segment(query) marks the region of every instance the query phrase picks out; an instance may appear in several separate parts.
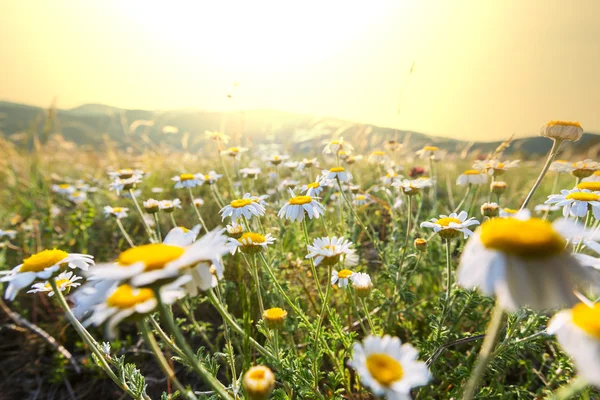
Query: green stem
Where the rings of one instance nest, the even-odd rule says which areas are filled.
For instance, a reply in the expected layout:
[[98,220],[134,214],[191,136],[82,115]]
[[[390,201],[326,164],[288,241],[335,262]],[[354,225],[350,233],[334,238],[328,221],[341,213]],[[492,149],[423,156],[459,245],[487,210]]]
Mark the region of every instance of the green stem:
[[376,333],[375,327],[371,318],[368,307],[364,298],[361,298],[360,301],[362,304],[364,311],[366,315],[367,319],[371,332],[371,334],[375,335]]
[[172,212],[169,213],[169,214],[171,222],[174,228],[177,228],[178,226],[174,218],[174,216]]
[[[314,262],[314,260],[311,256],[310,260],[311,270],[318,291],[319,297],[322,301],[323,298],[323,294],[316,270]],[[303,227],[303,231],[305,240],[305,243],[308,249],[309,243],[309,239],[306,218],[304,218],[302,223]]]
[[132,240],[130,236],[127,233],[122,223],[118,217],[116,220],[116,221],[119,228],[124,237],[130,246],[131,247],[135,247],[135,245]]
[[153,214],[154,218],[156,227],[156,234],[158,238],[159,242],[162,242],[162,234],[161,232],[159,219],[157,213],[155,213]]
[[189,197],[190,195],[190,200],[198,218],[206,234],[207,232],[208,234],[208,230],[206,225],[202,217],[198,208],[194,202],[194,198],[193,194],[192,189],[191,187],[188,187]]
[[522,205],[519,210],[522,210],[527,207],[528,204],[531,200],[535,192],[543,179],[551,164],[557,155],[560,146],[563,140],[559,139],[553,139],[553,144],[548,156],[547,160],[541,172]]
[[139,214],[147,233],[151,242],[154,243],[156,242],[153,231],[152,230],[149,226],[144,217],[144,214],[141,209],[137,201],[137,199],[134,193],[133,189],[129,189],[129,193],[135,206],[135,207]]

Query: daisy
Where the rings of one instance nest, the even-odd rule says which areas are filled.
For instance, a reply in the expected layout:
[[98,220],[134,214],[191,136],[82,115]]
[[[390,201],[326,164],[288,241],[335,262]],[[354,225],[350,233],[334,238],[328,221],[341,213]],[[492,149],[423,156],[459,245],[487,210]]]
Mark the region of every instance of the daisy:
[[349,282],[355,274],[351,270],[345,269],[342,270],[338,272],[335,268],[332,272],[331,281],[331,285],[335,285],[337,283],[339,288],[343,288],[347,287]]
[[327,237],[318,238],[314,239],[313,244],[306,246],[309,252],[305,258],[313,258],[315,266],[322,264],[326,266],[334,265],[339,262],[344,263],[344,258],[348,255],[354,255],[355,250],[351,249],[352,242],[342,237],[337,237],[335,236],[331,238]]
[[590,159],[586,159],[572,164],[568,167],[569,172],[574,176],[578,178],[586,178],[593,175],[596,170],[600,169],[600,164]]
[[0,229],[0,239],[4,237],[6,237],[12,240],[13,239],[16,237],[17,232],[14,230],[4,230]]
[[259,196],[255,195],[251,195],[250,198],[253,202],[256,202],[261,205],[265,207],[269,205],[268,204],[266,200],[271,196],[267,195],[261,195]]
[[[72,288],[78,287],[82,284],[76,281],[83,279],[69,271],[67,272],[63,272],[56,277],[56,284],[60,291],[68,291]],[[40,292],[47,293],[50,297],[54,295],[54,292],[50,283],[48,281],[44,283],[35,283],[27,293],[36,293]]]
[[389,159],[389,158],[384,151],[373,151],[369,156],[367,161],[371,164],[379,164],[377,165],[385,164]]
[[57,275],[61,270],[78,268],[87,271],[89,266],[94,264],[93,256],[74,253],[70,254],[64,251],[56,249],[44,250],[29,257],[23,260],[23,263],[15,267],[4,276],[0,278],[0,282],[9,282],[5,292],[5,299],[12,301],[21,289],[28,286],[37,279],[41,279],[45,281]]
[[244,231],[244,226],[234,221],[230,224],[226,226],[226,230],[229,237],[232,238],[239,239],[242,235]]
[[288,313],[281,308],[277,307],[265,310],[262,317],[265,324],[269,329],[279,329],[283,327]]
[[570,141],[576,141],[580,139],[583,134],[583,130],[579,122],[571,121],[565,121],[553,120],[544,125],[540,130],[540,135],[546,137],[553,139],[565,140]]
[[421,158],[428,158],[435,157],[439,150],[440,149],[436,146],[424,146],[423,148],[417,151],[416,150],[416,155],[420,157]]
[[171,180],[175,182],[175,189],[184,188],[193,188],[201,185],[204,181],[198,176],[201,174],[181,174],[171,178]]
[[553,205],[543,204],[539,204],[534,207],[534,209],[535,213],[539,214],[552,212],[557,211],[561,208],[559,206]]
[[331,185],[331,181],[325,177],[319,174],[314,182],[301,186],[301,192],[304,193],[308,196],[319,196],[326,186],[327,187]]
[[495,217],[499,215],[499,206],[497,203],[493,202],[491,203],[484,203],[481,207],[481,214],[484,216],[491,217]]
[[392,182],[392,186],[396,187],[402,190],[403,193],[410,196],[418,194],[426,187],[432,186],[431,180],[418,178],[419,179],[411,180],[405,179],[400,181],[396,181]]
[[150,214],[153,214],[158,212],[160,207],[160,202],[157,200],[151,198],[143,202],[143,206],[146,212]]
[[79,191],[75,191],[68,194],[68,200],[76,204],[81,204],[85,201],[87,200],[87,193],[85,192]]
[[[144,316],[154,311],[158,305],[154,290],[149,288],[136,288],[126,283],[122,284],[110,282],[110,286],[91,292],[84,292],[77,296],[73,296],[78,312],[83,314],[91,312],[90,316],[82,322],[84,326],[94,325],[99,326],[106,323],[106,333],[109,338],[116,337],[117,327],[120,322],[138,315]],[[181,288],[182,284],[190,280],[189,276],[184,276],[160,288],[160,299],[169,306],[186,294]],[[81,310],[83,304],[91,306],[86,310]],[[94,298],[87,300],[85,294]]]
[[491,192],[497,195],[500,195],[506,191],[507,186],[506,182],[502,181],[495,181],[490,184],[490,188]]
[[431,228],[443,238],[446,239],[453,239],[458,237],[462,232],[465,239],[472,235],[473,233],[468,227],[480,224],[474,217],[468,218],[468,213],[462,210],[459,214],[453,213],[449,215],[441,215],[439,219],[434,218],[427,222],[422,222],[420,226],[423,228]]
[[188,229],[182,226],[176,227],[171,229],[163,241],[163,243],[168,244],[175,244],[184,247],[189,246],[194,243],[200,231],[200,225],[195,225],[192,229]]
[[289,192],[291,197],[286,204],[282,207],[278,213],[278,217],[294,221],[303,222],[306,213],[310,219],[314,218],[318,218],[325,213],[325,207],[312,196],[303,195],[295,196],[294,192],[290,189]]
[[498,176],[502,175],[509,169],[518,167],[520,160],[506,161],[502,162],[497,160],[486,160],[482,161],[476,161],[472,168],[483,171],[491,176]]
[[401,179],[401,175],[396,172],[393,168],[389,168],[387,171],[386,175],[380,178],[383,184],[388,185],[390,185],[397,181]]
[[462,186],[467,185],[477,185],[486,183],[487,179],[487,175],[482,173],[478,170],[474,169],[470,169],[464,171],[457,179],[456,184]]
[[349,143],[344,141],[343,137],[340,137],[340,139],[331,141],[327,143],[322,152],[327,155],[335,155],[342,151],[346,152],[344,154],[350,155],[354,150],[353,146]]
[[239,171],[243,176],[244,178],[248,178],[257,179],[261,172],[261,168],[244,168]]
[[275,376],[271,370],[265,366],[260,365],[251,367],[244,375],[242,383],[243,383],[244,390],[250,399],[268,399],[275,386]]
[[299,163],[298,168],[299,170],[303,170],[304,168],[308,168],[317,167],[318,169],[318,165],[317,158],[310,158],[312,159],[303,158],[301,162]]
[[351,178],[352,180],[352,176],[348,171],[347,173],[343,167],[334,167],[329,170],[322,170],[322,176],[329,180],[338,180],[341,182],[348,182]]
[[193,205],[196,207],[200,207],[204,205],[205,203],[205,201],[201,198],[196,198],[194,199],[193,200]]
[[264,216],[266,208],[257,201],[253,201],[250,194],[246,193],[242,199],[237,199],[230,202],[230,204],[222,208],[219,212],[221,215],[223,221],[226,217],[230,217],[233,222],[237,221],[242,216],[249,220],[254,216]]
[[108,205],[104,207],[104,211],[105,217],[113,216],[119,219],[127,217],[128,208],[122,207],[112,207]]
[[244,147],[231,147],[227,149],[222,151],[221,150],[221,155],[225,155],[238,159],[240,158],[242,154],[248,151],[248,148]]
[[350,364],[357,372],[363,385],[369,388],[375,396],[384,396],[388,399],[410,399],[410,392],[413,387],[421,386],[427,384],[430,379],[430,374],[425,363],[417,360],[418,352],[414,347],[409,344],[402,345],[399,338],[386,335],[382,337],[370,335],[361,342],[353,344],[353,354]]
[[224,175],[220,174],[217,174],[214,170],[210,170],[208,174],[197,174],[197,178],[198,178],[205,184],[211,185],[218,181]]
[[356,206],[361,206],[366,205],[372,202],[372,201],[371,197],[367,194],[355,194],[353,200],[353,204]]
[[255,254],[264,250],[266,250],[267,246],[272,244],[276,241],[269,232],[266,236],[255,232],[245,232],[238,238],[229,237],[227,245],[232,255],[238,250],[246,254]]
[[125,168],[126,169],[121,169],[114,171],[108,171],[108,174],[111,179],[128,179],[134,177],[132,176],[137,176],[141,178],[144,174],[145,173],[141,170],[137,169]]
[[590,209],[596,219],[600,218],[600,192],[592,192],[586,189],[582,190],[576,188],[572,190],[561,190],[560,195],[550,195],[544,204],[555,204],[559,207],[563,207],[563,215],[566,219],[569,215],[575,217],[584,217]]
[[403,145],[396,140],[392,139],[391,140],[387,140],[385,143],[385,148],[393,152],[395,152],[399,150]]
[[361,161],[363,158],[363,156],[361,155],[351,155],[343,159],[343,160],[346,164],[351,165],[357,162],[357,161]]
[[217,142],[221,142],[225,144],[229,142],[230,137],[227,135],[221,132],[215,131],[207,131],[209,130],[205,131],[205,136],[206,138]]
[[289,178],[285,178],[284,180],[280,182],[279,186],[284,189],[293,189],[299,185],[301,183],[297,180],[294,180]]
[[552,162],[549,168],[550,171],[558,172],[561,173],[566,172],[570,172],[571,170],[570,166],[571,164],[569,161],[565,160],[557,160],[553,162]]
[[168,213],[172,212],[177,208],[181,209],[182,208],[180,199],[175,199],[171,200],[162,200],[159,202],[159,206],[160,210],[161,210]]
[[300,164],[296,161],[289,161],[284,164],[285,167],[290,169],[293,170],[298,169],[299,165]]
[[573,305],[578,300],[573,293],[574,281],[579,280],[599,286],[598,278],[593,275],[591,270],[585,268],[571,252],[566,249],[567,238],[592,236],[582,226],[563,219],[551,223],[537,218],[530,218],[528,212],[519,212],[516,217],[494,218],[483,223],[466,244],[457,270],[458,284],[467,289],[477,288],[485,295],[495,295],[500,305],[511,312],[525,305],[537,310]]
[[61,184],[53,184],[51,188],[53,192],[58,193],[63,195],[67,195],[76,190],[75,187],[74,187],[67,183],[63,183]]
[[99,264],[89,271],[90,279],[99,279],[122,280],[136,287],[144,287],[162,283],[166,280],[171,280],[181,275],[191,275],[194,280],[194,274],[198,269],[201,279],[211,274],[210,270],[214,266],[221,274],[222,268],[221,257],[229,251],[226,245],[227,237],[222,234],[222,230],[213,230],[198,240],[192,243],[193,235],[186,235],[187,232],[176,231],[168,235],[163,242],[138,246],[122,252],[118,257],[116,263]]
[[141,182],[141,176],[137,175],[134,175],[129,178],[124,179],[120,178],[114,179],[109,185],[109,190],[114,190],[118,196],[122,191],[128,191],[132,189],[135,189],[137,184]]
[[516,209],[506,208],[502,208],[501,210],[500,208],[499,216],[503,218],[512,217],[516,216],[519,212],[520,211]]
[[372,289],[373,285],[369,274],[360,272],[353,274],[351,281],[352,282],[352,286],[356,293],[358,297],[367,297],[370,293]]
[[265,161],[275,166],[276,166],[280,164],[284,161],[289,159],[289,155],[281,155],[277,153],[276,153],[264,159],[266,160]]

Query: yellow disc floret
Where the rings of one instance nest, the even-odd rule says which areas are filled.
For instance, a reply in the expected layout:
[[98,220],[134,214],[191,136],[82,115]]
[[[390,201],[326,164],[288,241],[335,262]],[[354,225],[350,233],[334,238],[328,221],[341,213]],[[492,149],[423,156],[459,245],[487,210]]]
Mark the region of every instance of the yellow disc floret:
[[575,121],[567,121],[555,120],[551,120],[545,125],[550,126],[558,126],[556,125],[565,126],[572,126],[580,128],[582,128],[581,124],[579,122]]
[[457,218],[450,217],[446,217],[444,218],[440,218],[436,223],[441,226],[444,227],[448,227],[450,224],[451,223],[461,224],[463,222]]
[[319,182],[312,182],[307,185],[307,188],[313,188],[311,189],[319,188],[320,186]]
[[372,155],[377,156],[384,156],[385,154],[385,152],[381,151],[376,151],[372,152]]
[[238,240],[239,242],[243,244],[249,244],[251,243],[256,244],[260,244],[265,242],[266,241],[265,237],[261,234],[253,232],[245,232]]
[[123,309],[133,308],[135,305],[143,303],[154,298],[154,295],[152,289],[144,288],[138,289],[126,284],[123,284],[118,287],[113,294],[108,297],[107,302],[109,306]]
[[505,253],[526,258],[544,258],[556,255],[562,253],[565,249],[566,241],[552,226],[549,222],[537,218],[533,218],[526,220],[521,220],[513,218],[497,218],[486,221],[482,224],[480,238],[483,245],[488,248],[504,252]]
[[586,202],[593,201],[597,201],[600,199],[600,195],[594,193],[582,192],[575,192],[568,194],[565,198],[567,199]]
[[403,377],[403,369],[399,362],[387,354],[381,353],[373,353],[368,356],[366,360],[366,365],[367,369],[371,375],[377,382],[383,386],[388,387]]
[[338,272],[338,276],[340,279],[344,279],[348,278],[353,275],[353,272],[349,270],[345,269]]
[[465,175],[479,175],[482,173],[479,170],[471,169],[467,170],[466,170],[462,173]]
[[145,264],[145,271],[149,271],[163,268],[168,263],[180,257],[184,252],[184,248],[176,246],[159,243],[157,244],[151,244],[143,245],[129,249],[121,253],[118,258],[118,263],[121,265],[126,266],[141,262]]
[[192,174],[181,174],[179,177],[180,181],[183,181],[192,180],[196,177]]
[[61,250],[54,249],[52,250],[45,250],[41,252],[35,254],[24,260],[22,265],[19,270],[19,272],[40,272],[47,268],[51,267],[56,264],[68,257],[68,253]]
[[[577,185],[577,189],[584,190],[596,191],[600,191],[600,182],[582,182]],[[596,171],[594,174],[596,174],[596,172],[600,172],[600,171]]]
[[236,199],[238,200],[233,200],[230,204],[231,207],[236,208],[240,208],[251,205],[252,204],[252,200],[250,199]]
[[427,151],[437,151],[440,149],[436,146],[426,146],[422,148],[424,149],[422,150]]
[[330,172],[336,173],[343,172],[346,170],[342,167],[334,167],[330,169]]
[[302,205],[307,204],[313,201],[313,198],[309,196],[305,196],[301,195],[302,196],[297,196],[290,199],[289,202],[290,205]]
[[600,340],[600,304],[596,304],[592,307],[589,306],[583,303],[579,303],[572,308],[571,313],[573,323],[590,335]]

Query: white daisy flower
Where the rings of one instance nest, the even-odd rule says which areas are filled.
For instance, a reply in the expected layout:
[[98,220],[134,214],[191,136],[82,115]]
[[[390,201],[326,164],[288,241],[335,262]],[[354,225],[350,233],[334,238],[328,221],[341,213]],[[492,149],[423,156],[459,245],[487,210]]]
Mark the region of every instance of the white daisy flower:
[[380,178],[383,184],[387,185],[391,185],[392,183],[401,179],[402,175],[396,172],[393,168],[389,168],[387,171],[386,175]]
[[498,176],[502,175],[509,169],[518,167],[520,160],[506,161],[502,162],[497,160],[485,160],[481,161],[476,161],[472,168],[483,171],[489,175]]
[[[64,272],[60,274],[56,277],[56,282],[57,286],[61,292],[71,290],[69,289],[77,287],[82,284],[76,281],[83,279],[82,277],[75,275],[70,271],[68,272]],[[36,283],[32,285],[31,289],[26,293],[36,293],[40,292],[47,293],[50,297],[54,295],[54,292],[50,283],[51,282],[45,282],[43,283]]]
[[4,230],[0,229],[0,239],[4,237],[6,237],[12,240],[13,239],[15,239],[17,232],[14,230]]
[[259,168],[244,168],[239,171],[243,176],[244,178],[248,178],[257,179],[258,177],[261,173],[261,169]]
[[571,167],[570,169],[571,163],[567,160],[557,160],[553,162],[552,162],[549,168],[550,171],[559,172],[557,173],[571,172]]
[[159,203],[159,209],[166,212],[173,212],[176,208],[180,209],[182,208],[180,199],[175,199],[171,200],[161,200]]
[[498,204],[494,202],[489,203],[485,202],[481,207],[481,213],[483,216],[492,217],[497,217],[499,214],[500,209]]
[[289,178],[285,178],[284,180],[280,182],[279,186],[283,189],[293,189],[299,185],[301,183],[297,180],[296,180]]
[[341,182],[348,182],[351,178],[352,180],[352,174],[348,172],[342,167],[334,167],[328,170],[322,170],[322,176],[329,180],[338,180]]
[[373,201],[370,195],[366,194],[357,194],[353,196],[353,204],[356,206],[361,206],[369,204]]
[[358,297],[367,297],[370,293],[372,289],[373,285],[370,275],[366,273],[359,272],[352,275],[351,279],[352,283],[352,286],[356,293]]
[[266,250],[267,246],[275,243],[275,239],[269,232],[266,236],[255,232],[245,232],[238,238],[231,237],[228,240],[227,246],[232,254],[235,254],[237,250],[247,254],[255,254],[261,251]]
[[468,227],[480,224],[474,217],[468,218],[468,213],[462,210],[459,214],[455,213],[451,213],[450,215],[440,215],[439,219],[434,218],[429,221],[423,222],[419,225],[423,228],[431,228],[443,238],[446,239],[453,239],[458,237],[462,232],[465,239],[472,235],[473,233]]
[[430,179],[422,179],[420,178],[412,180],[404,179],[400,181],[396,181],[392,182],[392,186],[399,188],[404,194],[409,195],[415,195],[420,193],[424,188],[433,186]]
[[415,152],[415,154],[421,158],[426,159],[426,158],[435,157],[439,151],[439,148],[436,146],[425,146],[421,149]]
[[310,158],[312,159],[303,158],[301,162],[299,163],[298,168],[299,170],[303,170],[305,168],[310,168],[314,167],[318,168],[318,165],[317,158]]
[[337,237],[335,236],[331,238],[327,237],[317,238],[313,240],[313,244],[306,246],[309,252],[305,258],[313,258],[315,266],[322,264],[327,266],[336,264],[337,262],[343,263],[346,256],[355,254],[355,250],[351,249],[352,242],[342,237]]
[[258,201],[253,200],[251,194],[247,193],[241,199],[237,199],[230,202],[230,204],[222,208],[219,212],[221,215],[223,220],[227,217],[231,217],[231,220],[234,222],[241,218],[242,216],[249,220],[254,216],[263,216],[266,211],[265,207]]
[[575,121],[569,121],[551,120],[540,129],[540,135],[546,137],[553,139],[572,141],[576,141],[580,139],[583,134],[583,130],[581,124]]
[[307,196],[319,196],[326,186],[327,187],[331,186],[331,181],[325,177],[319,174],[314,182],[304,185],[300,189],[302,193],[306,193]]
[[361,155],[350,155],[342,159],[344,162],[349,165],[355,164],[357,162],[362,161],[364,157]]
[[387,155],[384,151],[373,151],[369,156],[367,161],[371,164],[379,164],[377,165],[385,164],[388,160],[389,162],[389,158]]
[[554,204],[559,207],[563,207],[563,215],[566,219],[568,216],[579,217],[585,217],[590,209],[596,219],[600,218],[600,192],[592,192],[586,189],[582,190],[576,188],[572,190],[561,190],[561,193],[557,195],[550,195],[544,204]]
[[585,159],[585,160],[573,163],[568,167],[568,171],[574,176],[578,178],[586,178],[592,175],[595,171],[600,169],[600,164],[590,159]]
[[314,218],[318,218],[325,213],[325,207],[320,203],[314,197],[305,195],[295,196],[294,192],[290,188],[289,192],[291,197],[286,204],[282,207],[278,213],[278,217],[294,221],[303,222],[306,213],[310,219]]
[[152,214],[153,214],[159,211],[160,206],[160,202],[159,201],[152,198],[150,198],[143,202],[143,206],[146,212]]
[[207,131],[209,130],[205,131],[205,136],[206,138],[217,142],[221,142],[225,144],[229,142],[230,137],[224,133],[216,131]]
[[241,237],[244,231],[244,226],[234,221],[230,224],[226,226],[226,230],[228,234],[231,238],[235,238],[237,239]]
[[121,169],[113,171],[108,171],[108,174],[110,178],[114,180],[117,179],[128,179],[133,177],[134,176],[138,176],[139,178],[143,177],[144,173],[145,172],[139,169],[124,168],[126,169]]
[[327,155],[335,155],[342,151],[346,152],[344,154],[350,155],[354,150],[353,146],[349,143],[344,141],[343,137],[341,137],[337,140],[332,140],[326,144],[322,152]]
[[375,396],[383,396],[391,400],[409,400],[411,389],[428,383],[431,376],[425,363],[417,360],[418,352],[414,347],[409,344],[402,345],[399,338],[386,335],[382,337],[370,335],[361,342],[353,344],[353,354],[350,364],[357,372],[363,385],[371,390]]
[[133,175],[132,177],[124,179],[118,178],[114,179],[109,185],[109,190],[114,190],[118,196],[122,191],[128,191],[131,189],[135,189],[137,184],[141,182],[141,176]]
[[501,208],[499,214],[499,216],[503,218],[514,217],[519,213],[519,210],[515,209],[507,208]]
[[567,240],[576,237],[591,237],[592,233],[585,230],[582,226],[563,219],[551,223],[537,218],[529,218],[529,212],[520,212],[515,217],[493,218],[483,223],[466,244],[457,270],[458,284],[467,289],[478,288],[484,295],[495,295],[498,301],[506,310],[513,311],[525,305],[537,310],[573,305],[578,301],[573,292],[575,281],[585,281],[595,287],[600,287],[600,283],[592,270],[586,269],[570,251],[566,249]]
[[285,167],[290,169],[293,170],[298,169],[299,165],[299,162],[295,161],[288,161],[284,163],[284,165]]
[[547,332],[551,334],[555,334],[558,342],[568,355],[572,357],[579,374],[588,382],[596,387],[600,388],[600,310],[600,304],[588,305],[584,303],[578,303],[572,309],[564,310],[556,314],[548,323]]
[[194,198],[193,201],[194,206],[196,207],[200,207],[204,205],[205,203],[205,201],[201,198]]
[[277,153],[276,153],[264,159],[267,162],[275,166],[280,164],[284,161],[288,160],[290,156],[286,155],[281,155]]
[[223,175],[221,174],[217,174],[214,170],[210,170],[208,174],[197,174],[197,178],[201,180],[204,184],[208,184],[211,185],[215,183],[220,179],[221,179]]
[[242,154],[248,151],[248,148],[244,147],[231,147],[222,151],[221,150],[221,155],[225,155],[238,159],[240,158]]
[[83,203],[83,202],[87,200],[87,193],[82,191],[75,191],[68,194],[68,200],[78,205]]
[[94,264],[93,256],[74,253],[70,254],[64,251],[56,249],[40,251],[39,252],[23,260],[23,263],[15,267],[7,274],[0,279],[0,282],[9,282],[5,292],[5,299],[12,301],[21,289],[31,285],[37,278],[46,281],[55,276],[62,270],[78,268],[85,271],[89,266]]
[[105,217],[113,216],[119,219],[127,217],[128,209],[129,208],[121,207],[112,207],[108,205],[104,207],[104,211]]
[[226,245],[227,237],[222,234],[223,230],[214,230],[208,233],[198,240],[190,244],[192,235],[173,229],[162,243],[157,243],[137,246],[122,252],[115,263],[98,264],[95,268],[89,270],[90,279],[105,279],[126,281],[136,287],[143,287],[182,275],[190,274],[198,264],[206,264],[208,270],[213,265],[221,265],[221,257],[228,252]]
[[175,189],[184,188],[194,188],[201,185],[203,182],[202,178],[200,178],[201,174],[181,174],[171,178],[171,180],[175,182]]
[[470,169],[464,171],[457,179],[456,184],[461,186],[468,185],[478,185],[483,184],[487,182],[487,175],[482,173],[478,170],[474,169]]
[[60,184],[56,184],[52,185],[51,190],[56,193],[58,193],[64,195],[68,195],[74,191],[76,191],[75,187],[67,183],[64,183]]
[[535,213],[540,214],[553,212],[557,211],[561,208],[559,206],[553,205],[543,204],[539,204],[534,207],[534,209]]
[[331,281],[331,285],[335,285],[337,283],[339,288],[343,288],[347,287],[349,282],[355,274],[351,270],[345,269],[338,271],[334,269],[332,272]]
[[271,196],[267,195],[262,195],[258,196],[256,195],[251,195],[250,198],[252,201],[256,202],[265,207],[269,205],[268,204],[266,200]]

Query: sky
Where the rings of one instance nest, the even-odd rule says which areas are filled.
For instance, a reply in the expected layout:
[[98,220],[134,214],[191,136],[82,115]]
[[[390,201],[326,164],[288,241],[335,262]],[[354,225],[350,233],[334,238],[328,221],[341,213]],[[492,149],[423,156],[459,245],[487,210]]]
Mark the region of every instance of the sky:
[[124,108],[230,110],[263,108],[336,117],[358,122],[463,139],[492,140],[537,134],[540,126],[551,119],[578,120],[587,132],[600,132],[600,0],[518,0],[488,1],[467,0],[315,1],[164,1],[112,0],[96,1],[66,0],[0,1],[0,99],[47,107],[55,97],[59,108],[71,108],[86,103],[100,103]]

